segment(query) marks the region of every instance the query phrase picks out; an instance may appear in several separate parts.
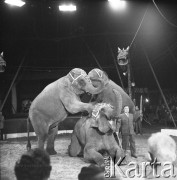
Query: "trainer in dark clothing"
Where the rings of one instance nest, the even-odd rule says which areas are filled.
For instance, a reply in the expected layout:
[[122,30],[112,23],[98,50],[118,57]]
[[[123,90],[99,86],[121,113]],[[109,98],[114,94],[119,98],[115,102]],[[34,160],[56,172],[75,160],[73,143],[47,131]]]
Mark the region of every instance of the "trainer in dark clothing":
[[140,114],[140,110],[139,110],[138,106],[136,106],[135,111],[134,117],[135,125],[135,133],[137,134],[141,134],[142,136],[142,117],[141,119],[142,115]]
[[131,156],[136,158],[137,156],[136,157],[135,141],[134,137],[135,131],[134,133],[134,128],[133,123],[134,125],[134,119],[133,114],[130,114],[129,112],[129,108],[130,107],[126,106],[124,108],[124,113],[119,116],[120,127],[120,131],[122,136],[122,147],[124,150],[125,151],[127,150],[129,145],[130,145]]

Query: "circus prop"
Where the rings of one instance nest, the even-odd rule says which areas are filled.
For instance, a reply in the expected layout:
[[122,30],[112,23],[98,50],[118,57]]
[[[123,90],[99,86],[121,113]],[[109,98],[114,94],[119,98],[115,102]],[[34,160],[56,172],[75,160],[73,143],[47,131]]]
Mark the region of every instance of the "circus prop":
[[5,71],[6,63],[6,62],[3,58],[3,51],[0,55],[0,73],[4,72]]

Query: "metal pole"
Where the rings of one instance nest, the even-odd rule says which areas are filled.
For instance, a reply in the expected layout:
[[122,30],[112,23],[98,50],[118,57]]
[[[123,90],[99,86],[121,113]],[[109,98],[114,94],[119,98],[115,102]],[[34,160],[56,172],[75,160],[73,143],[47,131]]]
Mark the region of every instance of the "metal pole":
[[143,16],[140,23],[138,28],[131,42],[129,47],[131,48],[132,45],[140,29],[142,24],[147,12],[149,5],[150,4],[148,4]]
[[170,47],[168,47],[168,50],[172,58],[176,65],[177,65],[177,61]]
[[21,68],[24,61],[26,57],[26,53],[27,54],[26,52],[20,64],[14,77],[9,88],[4,100],[0,108],[0,112],[1,112],[5,104],[7,99],[10,92],[17,77]]
[[117,64],[112,50],[110,44],[109,40],[108,42],[107,40],[109,48],[112,56],[113,58],[113,60],[115,64],[118,75],[121,83],[122,88],[125,89],[123,83],[122,78],[121,78]]
[[151,64],[148,56],[143,46],[141,45],[142,48],[148,63],[150,68],[152,72],[158,87],[164,101],[169,113],[171,118],[173,122],[175,127],[177,127],[171,112],[169,108],[168,104],[162,90],[159,83],[155,73]]
[[130,64],[130,59],[129,57],[127,67],[128,81],[128,90],[129,96],[132,100],[132,96],[131,83],[131,77]]

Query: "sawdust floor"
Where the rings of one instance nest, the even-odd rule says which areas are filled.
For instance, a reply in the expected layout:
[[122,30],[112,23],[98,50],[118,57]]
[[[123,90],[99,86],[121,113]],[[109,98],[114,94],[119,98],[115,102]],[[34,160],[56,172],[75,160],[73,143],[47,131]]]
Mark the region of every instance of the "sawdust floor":
[[[80,171],[83,166],[87,166],[90,164],[85,162],[84,162],[82,158],[74,157],[69,157],[67,150],[70,143],[70,134],[62,134],[57,136],[55,143],[55,148],[58,153],[59,154],[50,156],[51,158],[52,169],[50,177],[50,180],[76,180],[78,175]],[[0,179],[6,179],[3,177],[7,177],[7,179],[14,180],[16,179],[14,173],[14,167],[15,163],[26,150],[26,138],[21,138],[17,139],[9,139],[5,141],[0,141],[0,174],[1,178]],[[137,150],[138,158],[132,160],[138,162],[138,164],[141,164],[145,159],[148,153],[147,150],[147,139],[149,136],[149,134],[146,134],[142,136],[136,134],[136,146]],[[37,142],[35,137],[31,137],[32,148],[38,147],[37,146]],[[122,166],[121,165],[122,170],[126,170],[127,166],[126,165]]]

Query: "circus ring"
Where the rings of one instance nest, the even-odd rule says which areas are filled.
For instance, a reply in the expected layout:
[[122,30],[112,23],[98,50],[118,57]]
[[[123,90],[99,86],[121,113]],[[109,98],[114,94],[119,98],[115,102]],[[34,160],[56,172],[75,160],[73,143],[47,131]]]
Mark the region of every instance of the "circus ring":
[[[83,166],[88,166],[90,163],[84,162],[83,158],[77,157],[70,157],[68,154],[68,146],[70,143],[70,139],[73,127],[77,121],[81,117],[69,117],[60,125],[57,137],[55,143],[55,148],[58,153],[55,155],[50,156],[51,160],[52,169],[50,177],[50,180],[76,180],[80,171]],[[14,180],[16,179],[14,173],[14,167],[15,163],[26,150],[26,146],[27,140],[25,131],[24,133],[8,134],[6,136],[7,139],[0,141],[0,157],[1,179],[7,179]],[[136,159],[132,158],[131,160],[138,163],[141,171],[142,162],[146,162],[148,154],[147,144],[147,140],[151,133],[157,132],[160,130],[154,127],[148,128],[143,128],[144,134],[143,136],[137,135],[135,136],[138,158]],[[20,119],[19,123],[13,121],[12,127],[16,127],[19,132],[20,127],[25,127],[26,123],[25,119]],[[31,138],[30,136],[32,147],[33,148],[37,147],[37,139],[33,132],[31,132]],[[121,166],[122,171],[126,172],[124,171],[128,168],[128,165]],[[177,137],[173,136],[176,142],[177,142]],[[177,166],[177,159],[174,165]],[[119,176],[117,170],[116,173],[117,177]],[[6,130],[10,131],[10,127]],[[66,128],[68,130],[62,130]],[[10,123],[10,119],[9,122]]]

